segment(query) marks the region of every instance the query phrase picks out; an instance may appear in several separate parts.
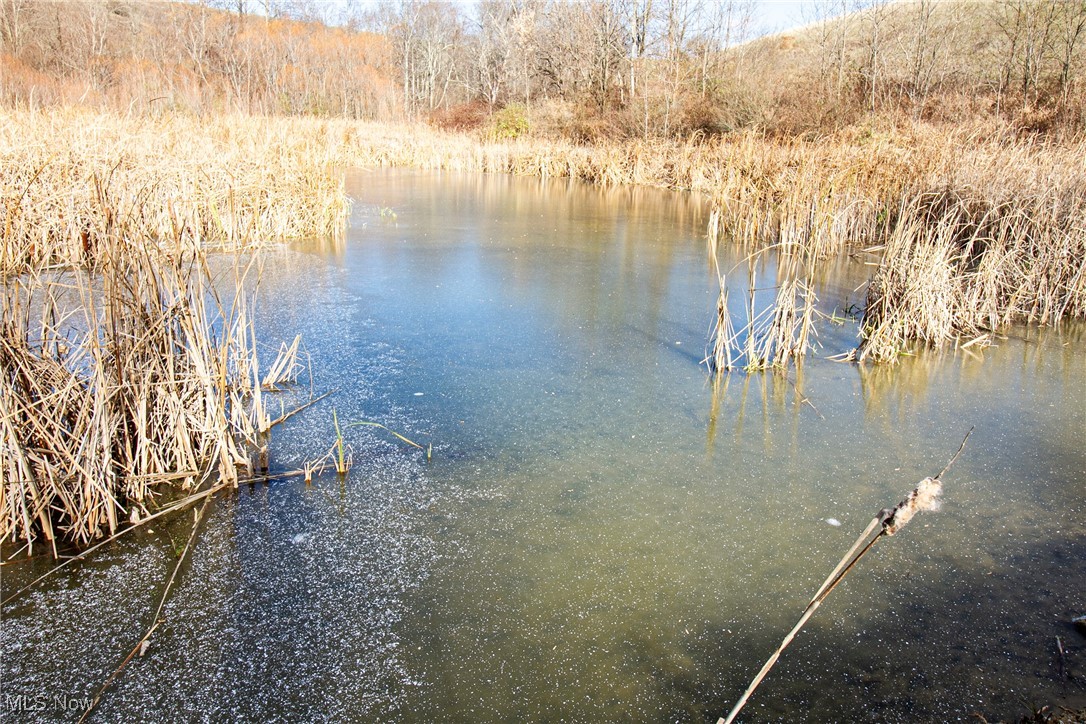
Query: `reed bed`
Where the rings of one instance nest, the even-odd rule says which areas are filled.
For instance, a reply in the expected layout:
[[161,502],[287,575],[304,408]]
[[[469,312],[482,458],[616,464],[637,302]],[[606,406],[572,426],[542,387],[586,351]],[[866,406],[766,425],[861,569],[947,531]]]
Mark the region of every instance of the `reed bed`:
[[317,145],[310,142],[324,132],[319,122],[232,117],[206,119],[130,117],[69,110],[65,111],[7,111],[0,119],[0,194],[4,217],[0,232],[0,275],[47,266],[94,265],[111,235],[197,247],[250,248],[278,239],[333,234],[343,226],[348,208],[342,178],[327,144]]
[[891,361],[915,343],[936,347],[955,341],[961,346],[986,345],[992,332],[1012,322],[1051,324],[1066,318],[1086,316],[1086,184],[1074,192],[1044,191],[1004,198],[948,192],[920,195],[903,203],[894,227],[888,234],[882,261],[871,282],[862,326],[861,360]]
[[[815,139],[771,139],[751,132],[724,138],[603,143],[589,147],[534,138],[500,141],[420,127],[389,129],[359,124],[337,135],[343,146],[335,152],[363,166],[398,166],[570,178],[600,184],[639,184],[704,192],[712,201],[707,232],[711,250],[723,240],[753,252],[770,248],[807,266],[812,262],[863,250],[881,254],[881,266],[873,278],[857,359],[889,361],[914,344],[939,346],[955,339],[967,343],[1012,320],[1049,324],[1086,314],[1083,298],[1086,177],[1086,141],[1047,142],[1024,136],[1007,126],[936,127],[919,123],[886,128],[853,128]],[[814,292],[807,274],[784,282],[781,319],[769,322],[782,332],[797,307],[806,310]],[[785,363],[797,344],[783,343],[750,356],[756,367]],[[726,335],[714,334],[712,364],[728,366]],[[798,341],[809,325],[793,326]]]
[[[211,478],[224,485],[238,479],[238,470],[252,470],[252,454],[269,425],[244,281],[250,267],[237,267],[223,286],[234,290],[234,297],[221,300],[203,253],[163,253],[152,246],[111,237],[99,251],[98,272],[41,273],[9,279],[4,288],[0,325],[0,472],[0,539],[45,540],[53,545],[62,537],[82,544],[116,531],[123,523],[147,517],[164,482],[189,490]],[[270,366],[281,383],[290,372],[292,344]]]
[[266,409],[267,394],[298,379],[299,340],[284,346],[262,376],[246,289],[247,266],[221,283],[233,296],[221,300],[205,256],[208,249],[252,249],[284,238],[334,234],[343,227],[348,206],[328,127],[318,121],[224,117],[210,119],[105,115],[82,110],[8,111],[0,121],[0,196],[4,215],[0,241],[1,312],[0,321],[0,539],[55,542],[62,538],[83,544],[146,518],[165,489],[189,489],[213,478],[220,485],[237,481],[238,471],[267,466],[266,432],[285,416],[273,420]]

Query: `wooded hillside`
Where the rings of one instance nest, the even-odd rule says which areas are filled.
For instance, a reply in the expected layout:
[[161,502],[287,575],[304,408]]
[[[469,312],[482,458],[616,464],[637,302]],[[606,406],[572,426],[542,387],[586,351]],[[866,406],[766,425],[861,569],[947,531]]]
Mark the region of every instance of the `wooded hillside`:
[[757,38],[758,6],[749,0],[481,0],[473,4],[408,0],[386,3],[371,11],[355,5],[323,5],[303,0],[221,0],[193,4],[123,0],[1,0],[0,7],[2,98],[7,105],[86,104],[120,109],[169,108],[198,113],[225,111],[265,114],[307,114],[383,120],[427,119],[446,128],[486,128],[501,137],[528,132],[586,140],[627,137],[671,137],[754,128],[787,134],[833,130],[875,114],[950,123],[998,117],[1032,130],[1080,131],[1083,127],[1086,0],[902,0],[825,0],[813,4],[803,30]]

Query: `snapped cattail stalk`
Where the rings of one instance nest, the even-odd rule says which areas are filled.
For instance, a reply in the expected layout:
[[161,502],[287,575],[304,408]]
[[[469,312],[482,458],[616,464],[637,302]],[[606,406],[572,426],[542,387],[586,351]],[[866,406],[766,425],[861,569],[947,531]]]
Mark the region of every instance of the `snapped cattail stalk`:
[[882,509],[871,521],[820,587],[803,612],[801,618],[766,662],[726,717],[719,718],[717,724],[731,724],[759,685],[775,664],[782,653],[826,598],[863,556],[882,538],[897,534],[919,511],[933,511],[939,509],[942,490],[941,477],[948,471],[962,451],[974,428],[970,428],[958,450],[939,474],[925,479],[896,506],[891,509]]

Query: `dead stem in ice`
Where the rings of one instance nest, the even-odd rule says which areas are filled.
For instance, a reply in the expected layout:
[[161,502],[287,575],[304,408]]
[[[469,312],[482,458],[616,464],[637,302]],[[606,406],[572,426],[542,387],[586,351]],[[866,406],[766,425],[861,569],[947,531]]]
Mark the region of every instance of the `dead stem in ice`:
[[958,449],[948,463],[936,476],[923,479],[898,505],[891,509],[883,509],[874,517],[820,587],[803,612],[801,618],[766,662],[726,717],[721,717],[716,724],[731,724],[754,692],[775,664],[783,652],[826,598],[879,539],[897,534],[918,512],[938,510],[942,491],[941,477],[955,464],[974,429],[970,428]]

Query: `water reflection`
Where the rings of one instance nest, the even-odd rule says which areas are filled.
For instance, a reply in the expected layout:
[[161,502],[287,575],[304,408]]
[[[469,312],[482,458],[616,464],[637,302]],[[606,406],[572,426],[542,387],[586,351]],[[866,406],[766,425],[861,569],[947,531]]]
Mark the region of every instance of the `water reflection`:
[[707,383],[710,399],[706,430],[707,452],[711,456],[715,449],[718,431],[722,424],[730,433],[732,445],[738,444],[745,435],[758,435],[768,443],[773,440],[772,428],[774,423],[788,420],[788,441],[794,446],[799,432],[799,417],[804,414],[824,419],[812,399],[804,393],[804,362],[801,358],[790,370],[771,370],[753,373],[735,372],[707,376]]

